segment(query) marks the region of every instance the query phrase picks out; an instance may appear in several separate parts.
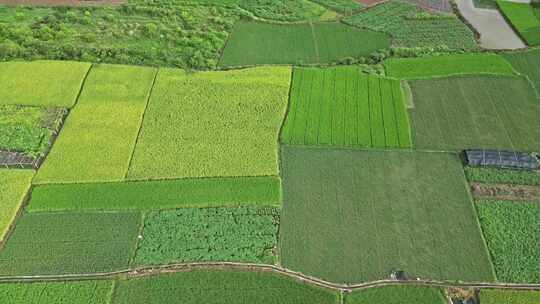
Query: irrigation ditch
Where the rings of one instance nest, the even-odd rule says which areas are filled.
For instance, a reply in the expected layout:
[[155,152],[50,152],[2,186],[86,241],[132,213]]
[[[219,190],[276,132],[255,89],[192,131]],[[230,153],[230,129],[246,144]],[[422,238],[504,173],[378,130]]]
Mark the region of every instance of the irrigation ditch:
[[121,277],[128,278],[133,278],[163,274],[185,272],[196,270],[231,270],[257,272],[266,272],[273,273],[294,279],[301,283],[308,284],[345,293],[374,287],[404,285],[449,288],[501,289],[524,290],[535,290],[540,291],[540,284],[524,283],[504,283],[482,282],[462,282],[442,281],[425,279],[405,280],[393,280],[389,279],[353,284],[346,284],[329,282],[322,279],[297,272],[279,266],[264,264],[245,263],[229,262],[198,262],[194,263],[180,263],[157,266],[142,267],[102,273],[51,275],[9,276],[0,276],[0,283],[8,283],[60,281],[75,281],[99,279],[113,279]]

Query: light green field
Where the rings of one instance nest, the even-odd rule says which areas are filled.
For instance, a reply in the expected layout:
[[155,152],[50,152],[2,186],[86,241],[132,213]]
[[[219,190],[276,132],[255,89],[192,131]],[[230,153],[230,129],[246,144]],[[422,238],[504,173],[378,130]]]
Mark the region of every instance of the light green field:
[[323,69],[311,68],[295,68],[293,77],[289,110],[281,135],[281,140],[284,144],[351,146],[386,148],[411,148],[410,126],[399,81],[370,75],[362,74],[356,66]]
[[174,273],[155,276],[149,276],[119,281],[112,302],[116,304],[197,304],[201,303],[210,304],[218,304],[222,303],[233,304],[257,303],[266,304],[338,304],[338,296],[336,292],[304,284],[289,278],[270,273],[241,271],[211,270],[194,270],[189,272]]
[[355,291],[350,294],[346,295],[344,303],[347,304],[371,304],[375,303],[394,304],[447,304],[441,289],[435,288],[412,286],[387,286],[385,287],[377,287],[364,290]]
[[335,62],[350,57],[356,58],[369,56],[377,50],[389,48],[390,40],[388,35],[373,31],[353,27],[340,23],[325,22],[321,23],[277,24],[243,21],[239,21],[229,39],[219,65],[223,67],[240,66],[250,66],[260,64],[298,64],[327,63]]
[[[362,282],[389,278],[391,272],[397,269],[406,271],[410,276],[436,280],[493,281],[494,277],[486,247],[483,241],[460,161],[456,154],[396,151],[388,152],[363,151],[348,149],[304,148],[284,146],[282,150],[283,182],[283,207],[280,230],[281,262],[284,267],[334,282]],[[455,250],[457,246],[468,250]]]
[[33,62],[8,62],[0,63],[0,104],[12,104],[36,106],[41,106],[70,107],[74,105],[84,79],[91,64],[79,62],[45,61],[35,61]]
[[278,134],[287,106],[291,69],[287,67],[265,67],[225,72],[200,72],[191,74],[175,69],[160,69],[145,116],[128,177],[132,180],[197,177],[259,176],[278,175]]
[[156,69],[127,66],[111,65],[98,65],[93,67],[87,79],[78,103],[70,113],[59,136],[56,141],[49,155],[36,176],[34,183],[64,183],[118,181],[123,180],[127,172],[155,74]]
[[29,189],[32,178],[34,174],[34,170],[16,170],[0,169],[0,241],[2,241],[20,206]]
[[540,303],[540,291],[526,291],[506,290],[502,290],[482,289],[480,295],[480,299],[482,304],[533,304]]
[[498,76],[462,76],[427,80],[418,80],[409,82],[412,90],[414,108],[410,110],[412,120],[413,140],[414,146],[419,149],[452,151],[473,148],[531,151],[540,151],[540,119],[540,104],[529,82],[524,77]]
[[139,213],[108,213],[86,212],[75,212],[71,213],[27,213],[20,217],[13,232],[0,252],[0,276],[27,275],[76,274],[97,273],[127,269],[134,252],[141,222],[141,217]]
[[535,8],[527,3],[518,3],[505,0],[498,0],[497,5],[506,18],[517,31],[527,44],[533,46],[540,45],[540,8]]
[[383,61],[387,76],[403,79],[413,79],[439,77],[456,75],[477,74],[496,74],[511,75],[515,73],[510,64],[501,56],[497,54],[487,53],[478,53],[476,54],[467,54],[445,55],[430,57],[406,58],[393,58]]
[[28,283],[6,283],[0,284],[0,298],[3,304],[97,304],[110,304],[109,300],[112,289],[112,281],[73,281],[69,282],[50,282]]
[[249,205],[260,205],[281,206],[281,187],[279,177],[238,177],[234,178],[183,179],[173,180],[108,183],[68,184],[40,185],[33,188],[31,199],[26,209],[28,212],[43,211],[90,210],[118,210],[141,209],[163,209],[168,208],[236,206]]

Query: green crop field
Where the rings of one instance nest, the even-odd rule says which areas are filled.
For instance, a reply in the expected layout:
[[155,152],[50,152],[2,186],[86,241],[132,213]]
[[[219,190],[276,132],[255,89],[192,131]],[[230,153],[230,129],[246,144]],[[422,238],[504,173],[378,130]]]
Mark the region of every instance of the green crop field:
[[535,8],[527,3],[519,3],[503,0],[498,0],[497,4],[500,10],[511,24],[525,41],[529,45],[540,45],[540,8]]
[[344,24],[327,22],[321,23],[285,24],[272,24],[268,23],[239,21],[230,37],[220,62],[220,66],[224,67],[239,66],[249,66],[259,64],[298,64],[329,63],[339,61],[348,58],[354,58],[365,57],[380,49],[388,49],[390,42],[389,37],[385,34],[349,26]]
[[3,304],[97,304],[110,304],[109,298],[112,290],[112,281],[73,281],[71,282],[50,282],[28,283],[4,283],[0,284],[0,298]]
[[54,131],[58,129],[62,120],[66,110],[58,108],[47,108],[23,106],[11,105],[0,105],[0,150],[7,151],[17,151],[32,156],[42,156],[45,154]]
[[127,268],[134,250],[140,224],[140,215],[136,213],[100,213],[80,212],[78,213],[34,213],[24,214],[18,221],[15,229],[0,252],[0,275],[35,275],[58,274],[77,274],[103,272]]
[[267,67],[224,72],[203,72],[188,74],[181,70],[163,69],[159,72],[145,116],[128,175],[129,180],[170,178],[278,175],[278,134],[286,110],[291,70],[287,67]]
[[480,299],[482,304],[531,304],[540,303],[540,291],[523,291],[509,290],[483,289],[480,294]]
[[156,209],[186,207],[205,207],[249,205],[253,204],[281,206],[281,186],[279,177],[237,177],[235,178],[183,179],[175,180],[151,181],[111,183],[103,183],[52,185],[41,185],[34,188],[30,202],[26,210],[30,212],[41,211],[92,210]]
[[89,74],[78,102],[68,117],[62,131],[48,157],[36,176],[35,183],[60,183],[118,181],[123,180],[127,173],[129,165],[156,70],[148,68],[106,65],[93,66]]
[[69,107],[73,106],[87,72],[90,67],[90,63],[51,61],[35,61],[33,62],[6,62],[0,63],[0,104],[58,107]]
[[498,281],[504,282],[515,282],[540,283],[540,254],[540,223],[538,220],[540,217],[540,205],[537,203],[498,201],[479,201],[476,205],[482,226],[492,258]]
[[532,49],[526,52],[522,52],[504,53],[503,55],[506,60],[508,60],[516,71],[526,76],[531,82],[535,88],[538,96],[540,97],[540,49]]
[[441,77],[454,75],[477,74],[496,74],[511,75],[515,73],[512,67],[503,57],[497,54],[487,53],[478,53],[476,54],[463,54],[413,58],[392,58],[385,61],[384,64],[387,76],[403,79],[411,79]]
[[20,206],[30,186],[31,180],[34,174],[33,170],[14,170],[0,169],[0,241],[2,241]]
[[263,263],[273,264],[279,224],[279,209],[272,207],[248,206],[235,208],[188,208],[169,211],[152,212],[145,216],[142,240],[139,243],[135,261],[139,265],[152,265],[167,264],[175,262],[225,261]]
[[526,185],[540,185],[540,172],[532,171],[507,169],[489,168],[469,167],[465,167],[465,172],[468,180],[472,182],[489,183],[502,183]]
[[521,77],[499,76],[479,76],[477,77],[458,77],[411,81],[410,85],[412,89],[414,108],[410,110],[412,125],[414,146],[420,149],[441,150],[459,150],[469,148],[486,148],[531,151],[540,151],[540,119],[540,104],[529,82]]
[[348,24],[359,27],[387,33],[392,36],[392,45],[399,47],[423,47],[442,48],[454,50],[472,50],[477,48],[475,40],[472,31],[455,16],[450,14],[438,14],[426,11],[414,5],[399,1],[392,0],[362,11],[355,15],[346,17],[342,20]]
[[196,304],[200,303],[211,304],[226,303],[230,304],[253,303],[276,304],[338,304],[338,296],[336,292],[303,284],[294,280],[271,273],[215,270],[200,270],[181,273],[166,274],[158,276],[151,276],[119,281],[113,299],[113,304]]
[[399,81],[363,74],[355,66],[325,69],[307,68],[295,68],[292,85],[289,112],[281,136],[281,141],[287,144],[353,146],[385,148],[407,148],[411,146],[410,129],[408,118]]
[[[282,266],[335,282],[361,282],[388,278],[393,270],[403,270],[415,277],[434,279],[474,281],[494,281],[487,250],[483,241],[459,158],[455,154],[420,152],[382,152],[319,148],[299,148],[286,146],[282,148],[283,168],[283,207],[280,231],[281,256]],[[455,246],[468,249],[459,250]]]
[[388,286],[384,287],[380,287],[370,288],[365,290],[355,291],[345,297],[345,304],[371,304],[375,303],[394,304],[443,304],[447,303],[440,289],[414,286]]

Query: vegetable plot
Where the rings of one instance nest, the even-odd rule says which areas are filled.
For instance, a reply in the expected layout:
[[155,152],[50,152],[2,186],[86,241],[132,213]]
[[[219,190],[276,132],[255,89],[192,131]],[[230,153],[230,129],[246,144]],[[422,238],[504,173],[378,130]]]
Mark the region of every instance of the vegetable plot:
[[229,261],[273,264],[279,223],[279,209],[272,207],[249,206],[234,208],[190,208],[149,213],[145,217],[143,233],[143,238],[139,243],[135,263],[142,265],[157,265],[178,262],[188,262],[211,261],[225,262]]
[[281,141],[286,144],[350,146],[385,148],[411,148],[411,143],[409,122],[399,81],[375,76],[362,74],[356,66],[324,69],[306,68],[295,68],[292,86],[290,107],[281,136]]

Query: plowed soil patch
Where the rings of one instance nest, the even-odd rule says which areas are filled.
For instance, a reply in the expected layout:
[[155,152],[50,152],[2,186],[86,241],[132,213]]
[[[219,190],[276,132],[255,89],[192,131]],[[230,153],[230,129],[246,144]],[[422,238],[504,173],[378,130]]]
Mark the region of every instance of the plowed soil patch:
[[490,199],[501,200],[524,201],[536,201],[540,202],[540,187],[532,186],[517,185],[505,184],[471,184],[471,190],[473,194],[476,199]]

